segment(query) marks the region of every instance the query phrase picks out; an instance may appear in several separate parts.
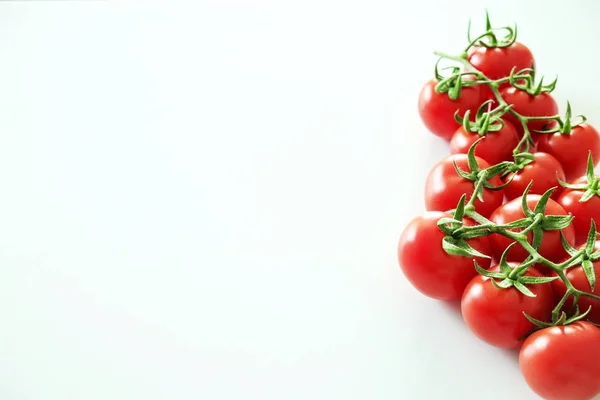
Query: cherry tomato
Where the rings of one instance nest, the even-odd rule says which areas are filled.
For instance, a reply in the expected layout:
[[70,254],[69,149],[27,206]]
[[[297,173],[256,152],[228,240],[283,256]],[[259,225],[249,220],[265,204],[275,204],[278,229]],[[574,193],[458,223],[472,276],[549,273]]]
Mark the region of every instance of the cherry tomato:
[[[576,244],[582,244],[586,242],[591,225],[592,218],[598,227],[600,227],[600,197],[596,195],[584,202],[579,202],[586,191],[566,188],[563,188],[561,193],[557,201],[565,210],[575,216],[572,225],[574,226],[576,238],[575,241]],[[570,182],[573,184],[585,184],[589,183],[585,175]]]
[[520,368],[527,383],[535,393],[544,399],[551,400],[590,400],[600,392],[600,329],[590,323],[580,321],[569,325],[544,328],[533,333],[525,340],[520,350],[519,359]]
[[[581,265],[570,268],[566,271],[566,276],[575,288],[589,293],[600,294],[600,260],[593,263],[595,273],[598,282],[596,286],[597,290],[592,291],[589,282]],[[578,305],[581,313],[586,312],[591,305],[591,310],[585,318],[595,323],[600,323],[600,301],[585,296],[581,296],[578,301]],[[563,297],[566,291],[566,286],[562,280],[558,279],[552,282],[553,288],[558,300]],[[564,311],[568,312],[573,304],[573,297],[570,295],[565,304]],[[595,250],[600,249],[600,240],[595,243]],[[554,272],[551,275],[556,276]]]
[[423,87],[419,95],[418,106],[418,110],[421,118],[426,127],[434,134],[448,141],[449,141],[456,130],[461,125],[455,120],[454,115],[458,109],[461,116],[469,109],[474,114],[482,103],[481,96],[481,85],[462,87],[460,97],[456,100],[452,100],[447,93],[440,94],[435,91],[435,87],[438,82],[435,80],[429,80]]
[[[483,140],[479,142],[475,150],[475,155],[484,159],[491,165],[497,164],[503,161],[508,161],[513,159],[513,151],[519,142],[519,137],[517,132],[510,122],[504,120],[504,125],[499,131],[490,131],[485,134]],[[450,144],[450,154],[467,154],[472,144],[482,137],[477,133],[473,133],[466,131],[462,126],[453,134]]]
[[591,125],[586,122],[573,128],[569,135],[559,133],[539,135],[538,150],[551,154],[561,162],[567,179],[572,180],[586,173],[588,156],[591,150],[595,166],[600,160],[600,135],[596,129]]
[[[559,112],[557,104],[553,97],[547,93],[541,93],[538,95],[531,95],[525,91],[511,86],[506,88],[501,91],[501,95],[507,103],[513,105],[513,110],[522,115],[528,117],[533,117],[556,116]],[[534,131],[544,129],[546,125],[551,126],[555,122],[552,120],[543,120],[530,120],[527,125],[534,141],[536,141],[540,135]],[[523,127],[521,123],[515,116],[508,112],[503,116],[512,123],[520,134],[523,135]],[[543,151],[539,146],[538,150]]]
[[[567,255],[562,245],[559,229],[550,231],[544,231],[542,242],[539,250],[539,254],[553,262],[557,262]],[[526,217],[521,207],[522,196],[514,199],[504,204],[494,211],[490,218],[495,224],[500,225],[521,219]],[[504,251],[513,241],[499,234],[491,234],[490,239],[492,247],[492,253],[495,259],[499,259]],[[527,258],[529,254],[521,245],[516,244],[508,251],[507,260],[510,261],[520,262]],[[569,215],[556,201],[549,198],[546,209],[545,215]],[[575,235],[573,225],[571,224],[561,231],[569,244],[573,245],[575,240]],[[530,193],[527,197],[527,203],[530,209],[534,210],[541,197],[540,195]],[[528,232],[527,237],[530,244],[532,241],[532,232]],[[523,229],[514,229],[515,233]]]
[[[466,202],[468,201],[474,192],[474,182],[467,180],[458,175],[453,165],[453,159],[459,168],[466,172],[471,172],[468,163],[468,158],[466,154],[454,154],[443,159],[435,165],[428,175],[425,186],[425,203],[427,211],[447,211],[455,208],[463,194],[467,194]],[[483,191],[483,202],[478,199],[474,202],[475,210],[482,215],[487,217],[498,207],[502,204],[504,195],[502,190],[493,190],[485,188]],[[491,166],[486,161],[476,156],[475,158],[480,169],[485,169]],[[496,187],[502,185],[501,179],[497,176],[489,180],[490,184]]]
[[502,178],[503,182],[508,182],[512,177],[512,180],[504,190],[507,200],[511,200],[518,197],[522,196],[529,183],[533,181],[529,194],[542,194],[553,187],[557,187],[551,197],[555,199],[558,198],[560,186],[557,180],[557,174],[561,180],[565,181],[565,175],[562,167],[559,161],[549,154],[540,152],[533,153],[534,160],[525,166],[522,170],[515,173],[511,173]]
[[[477,69],[489,78],[493,80],[504,78],[509,76],[513,68],[516,68],[515,73],[527,68],[532,68],[534,65],[534,58],[530,50],[520,42],[516,42],[509,46],[502,48],[498,47],[494,48],[487,48],[483,46],[474,46],[469,49],[468,56],[469,62]],[[501,85],[501,87],[510,86],[508,82]]]
[[[503,289],[496,287],[489,278],[478,274],[471,281],[465,289],[461,302],[461,311],[466,324],[477,337],[491,345],[503,348],[516,348],[521,344],[519,340],[535,327],[523,314],[524,312],[534,318],[544,321],[550,318],[554,304],[554,298],[551,286],[547,283],[526,285],[529,290],[534,293],[536,297],[529,297],[514,287]],[[529,267],[524,276],[542,277],[544,275],[533,267]],[[509,263],[510,268],[515,268],[519,264]],[[500,271],[497,265],[491,268],[492,271]]]
[[[448,255],[442,247],[442,241],[445,236],[436,224],[442,218],[453,218],[450,214],[436,211],[427,213],[412,220],[403,231],[398,244],[398,261],[402,271],[411,284],[421,293],[432,298],[442,300],[455,300],[460,299],[466,285],[477,274],[472,257]],[[490,246],[487,237],[479,237],[467,241],[473,248],[486,255],[490,253]],[[490,259],[476,257],[477,262],[484,268],[490,265]],[[464,220],[465,225],[470,226],[475,224],[470,220]]]

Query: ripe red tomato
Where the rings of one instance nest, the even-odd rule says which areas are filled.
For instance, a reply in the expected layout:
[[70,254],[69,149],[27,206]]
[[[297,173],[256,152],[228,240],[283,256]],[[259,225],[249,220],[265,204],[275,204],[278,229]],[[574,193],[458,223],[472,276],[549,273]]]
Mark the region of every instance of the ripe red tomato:
[[[572,213],[575,217],[572,224],[575,230],[575,243],[579,245],[585,243],[591,226],[592,218],[598,227],[600,227],[600,197],[596,195],[584,202],[579,202],[586,191],[566,188],[563,188],[561,193],[557,201],[567,212]],[[572,181],[571,184],[588,184],[587,176],[584,175]]]
[[[541,93],[535,96],[531,95],[527,92],[511,86],[506,88],[501,91],[501,95],[507,103],[513,105],[513,110],[522,115],[528,117],[533,117],[556,116],[559,112],[557,104],[553,97],[547,93]],[[534,141],[536,141],[540,135],[533,131],[544,129],[547,124],[550,126],[555,121],[549,120],[531,120],[527,125]],[[503,116],[512,123],[520,134],[523,135],[523,127],[521,123],[515,116],[508,112]],[[538,147],[538,150],[543,151],[542,149]]]
[[549,154],[540,152],[533,153],[534,160],[517,173],[511,173],[502,178],[503,182],[508,182],[512,177],[512,180],[504,190],[507,200],[511,200],[518,197],[522,196],[526,188],[532,180],[533,182],[529,192],[531,194],[542,194],[553,187],[558,187],[552,195],[554,199],[558,198],[559,192],[559,184],[557,180],[557,173],[561,180],[565,181],[565,175],[562,167],[559,161]]
[[[550,318],[554,304],[554,299],[552,288],[548,283],[527,285],[528,289],[536,295],[536,297],[528,297],[514,287],[503,289],[497,288],[488,277],[477,274],[466,287],[461,302],[461,311],[466,324],[477,337],[491,345],[503,348],[515,348],[522,344],[518,341],[536,326],[523,315],[523,311],[533,318],[544,321]],[[530,267],[524,276],[541,277],[545,276],[535,268]],[[499,271],[497,264],[490,270]],[[511,268],[515,268],[518,264],[510,263]]]
[[[466,285],[477,274],[472,257],[448,255],[442,247],[442,241],[445,236],[436,224],[442,218],[453,218],[449,213],[437,212],[427,212],[422,216],[417,217],[410,222],[404,230],[400,238],[398,246],[398,261],[402,271],[411,284],[420,292],[429,297],[441,300],[455,300],[460,299]],[[476,250],[487,255],[490,251],[490,246],[487,237],[480,237],[466,241]],[[477,262],[484,268],[489,267],[490,259],[476,257]],[[464,223],[469,226],[475,223],[466,219]]]
[[419,114],[426,127],[434,134],[448,141],[449,141],[456,130],[461,125],[455,120],[454,115],[458,109],[461,116],[468,110],[475,113],[483,101],[482,101],[480,85],[463,87],[460,96],[457,100],[452,100],[447,93],[440,94],[435,91],[435,86],[439,83],[435,80],[429,80],[423,87],[419,95],[418,108]]
[[[566,271],[566,276],[575,288],[589,293],[600,294],[600,260],[593,263],[595,274],[597,278],[597,290],[592,291],[589,282],[581,265],[570,268]],[[592,309],[585,318],[595,323],[600,323],[600,301],[585,296],[581,296],[578,301],[579,309],[581,313],[586,312],[591,305]],[[566,289],[564,282],[559,279],[552,282],[553,288],[558,300],[564,296]],[[570,295],[565,304],[564,310],[568,311],[573,304],[573,299]],[[597,241],[595,245],[595,250],[600,249],[600,242]],[[552,275],[557,276],[553,271]]]
[[[542,243],[538,252],[544,257],[554,262],[558,262],[567,255],[562,245],[559,230],[544,231]],[[504,204],[494,211],[490,218],[495,224],[500,225],[504,224],[524,218],[525,215],[521,207],[522,196],[514,199]],[[499,259],[504,251],[513,241],[499,234],[493,234],[489,236],[492,247],[492,253],[495,258]],[[507,260],[509,261],[522,262],[529,254],[521,245],[516,244],[508,251]],[[544,215],[569,215],[556,201],[549,199]],[[571,223],[568,227],[562,230],[564,236],[568,243],[573,245],[575,240],[575,235],[573,226]],[[535,194],[527,195],[527,203],[530,209],[534,210],[541,197],[540,195]],[[532,232],[528,232],[527,237],[529,243],[532,243]],[[523,229],[514,229],[515,233]]]
[[538,135],[539,139],[538,144],[538,150],[551,154],[561,162],[567,179],[572,180],[586,173],[588,156],[591,150],[595,166],[600,160],[600,135],[594,127],[586,123],[577,126],[572,129],[570,135],[565,135],[561,133],[545,134]]
[[[513,151],[519,142],[519,137],[517,132],[510,122],[504,120],[504,125],[499,131],[490,131],[486,133],[483,140],[479,142],[475,150],[475,155],[487,161],[490,165],[494,165],[504,161],[508,161],[513,159]],[[471,133],[467,131],[462,126],[453,134],[450,144],[450,154],[467,154],[471,145],[483,136],[476,133]]]
[[[468,156],[465,154],[454,154],[443,159],[435,165],[428,175],[425,186],[425,203],[427,211],[447,211],[455,208],[463,194],[467,195],[467,202],[474,192],[474,182],[467,180],[458,175],[453,165],[453,159],[459,168],[466,172],[471,172],[468,163]],[[476,211],[482,215],[487,217],[498,207],[502,204],[504,195],[502,190],[493,190],[485,188],[483,191],[483,203],[478,198],[474,203]],[[480,169],[485,169],[491,166],[486,161],[478,157],[475,158]],[[494,186],[502,186],[500,178],[496,176],[488,181]]]
[[[531,52],[526,46],[518,42],[516,42],[509,46],[502,48],[498,47],[494,48],[487,48],[483,46],[474,46],[469,49],[468,56],[468,61],[477,69],[489,78],[493,80],[504,78],[509,76],[513,68],[516,68],[515,73],[527,68],[532,68],[534,65],[534,58]],[[503,87],[509,86],[509,83],[503,83]]]
[[600,329],[587,322],[576,322],[570,325],[545,328],[535,332],[524,341],[519,354],[519,365],[525,380],[534,392],[544,399],[551,400],[590,400],[600,392]]

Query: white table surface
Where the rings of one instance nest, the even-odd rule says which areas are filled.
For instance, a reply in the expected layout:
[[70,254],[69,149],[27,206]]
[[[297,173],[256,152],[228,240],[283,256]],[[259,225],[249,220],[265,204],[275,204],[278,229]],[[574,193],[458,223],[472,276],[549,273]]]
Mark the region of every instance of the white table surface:
[[[433,50],[459,51],[465,43],[467,19],[472,16],[480,28],[485,9],[480,1],[350,1],[202,0],[193,2],[21,2],[0,3],[0,359],[0,398],[10,400],[383,399],[536,399],[521,377],[514,356],[477,341],[452,308],[419,295],[404,279],[396,262],[396,242],[406,222],[423,211],[422,192],[427,171],[447,150],[443,142],[426,132],[415,110],[418,90],[433,71]],[[563,110],[567,99],[594,124],[600,124],[600,102],[597,59],[600,7],[595,1],[502,1],[486,1],[495,24],[518,22],[520,37],[534,52],[541,74],[560,75],[556,96]]]

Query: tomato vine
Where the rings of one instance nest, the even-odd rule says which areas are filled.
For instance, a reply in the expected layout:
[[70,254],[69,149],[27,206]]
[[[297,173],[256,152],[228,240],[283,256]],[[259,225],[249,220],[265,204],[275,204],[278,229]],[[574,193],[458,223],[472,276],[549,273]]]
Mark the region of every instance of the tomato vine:
[[[524,284],[547,283],[555,279],[562,279],[568,290],[552,312],[553,324],[572,322],[584,318],[589,310],[581,314],[576,309],[572,318],[568,319],[559,312],[570,295],[577,300],[581,295],[600,300],[600,296],[575,289],[564,273],[566,268],[583,263],[591,288],[595,287],[596,278],[591,267],[592,263],[600,259],[600,251],[592,252],[597,236],[595,222],[591,224],[586,250],[573,251],[572,245],[563,240],[563,244],[571,256],[567,261],[557,264],[541,256],[537,250],[543,237],[543,230],[539,227],[543,224],[546,230],[558,230],[566,228],[572,221],[573,217],[553,216],[544,216],[544,208],[554,189],[545,192],[536,210],[530,210],[525,203],[531,182],[523,194],[523,211],[527,217],[509,225],[499,226],[476,212],[474,203],[477,198],[481,199],[482,188],[497,190],[504,188],[510,181],[500,186],[491,186],[488,181],[491,177],[517,170],[523,167],[523,160],[529,158],[528,145],[534,144],[527,122],[534,120],[551,120],[557,122],[557,127],[537,132],[543,134],[558,132],[568,134],[572,128],[586,121],[585,116],[579,116],[579,121],[573,122],[571,108],[569,102],[564,119],[559,115],[536,117],[527,117],[515,111],[504,99],[498,89],[499,84],[507,81],[513,84],[519,79],[527,79],[531,87],[533,69],[529,69],[517,72],[512,71],[509,77],[493,80],[488,78],[470,64],[463,54],[455,56],[435,51],[440,58],[459,62],[467,68],[468,72],[455,71],[449,80],[439,82],[438,89],[441,94],[445,90],[451,91],[462,86],[458,82],[464,76],[472,75],[476,76],[477,81],[466,81],[467,85],[486,84],[496,97],[498,105],[495,109],[485,112],[480,109],[477,116],[485,132],[494,129],[493,122],[498,120],[504,113],[509,112],[521,122],[524,134],[514,151],[516,162],[506,161],[480,171],[474,159],[475,149],[482,139],[475,142],[468,151],[471,174],[456,168],[459,175],[474,182],[474,193],[466,204],[460,203],[456,207],[453,222],[446,219],[440,220],[440,230],[446,223],[461,224],[464,215],[482,224],[474,227],[461,227],[460,235],[465,235],[469,238],[490,235],[494,233],[507,237],[527,250],[531,257],[505,276],[506,269],[500,273],[491,273],[476,267],[479,273],[494,280],[503,278],[498,287],[503,288],[513,286],[526,295],[531,296],[531,292]],[[529,267],[537,263],[541,264],[556,272],[557,278],[525,279],[523,275]],[[588,163],[590,180],[588,185],[571,186],[565,182],[560,182],[566,187],[586,189],[588,198],[597,193],[599,179],[593,178],[593,162],[590,154]],[[472,252],[464,241],[460,250],[444,247],[451,254],[469,254],[473,256],[482,256]],[[556,80],[546,87],[541,80],[533,94],[554,90]],[[455,117],[458,122],[471,128],[468,121],[469,111],[461,118],[457,111]],[[529,244],[525,234],[531,230],[534,234],[534,244]],[[535,321],[536,325],[543,327],[549,325],[542,321]],[[445,87],[445,82],[457,82],[453,87]],[[485,34],[474,40],[469,47],[486,36]],[[514,232],[515,227],[525,229],[519,233]],[[520,90],[526,90],[526,86],[521,86]],[[491,34],[494,30],[489,30],[487,34]]]
[[[546,83],[544,77],[538,79],[534,60],[530,50],[517,41],[517,26],[493,28],[486,12],[486,30],[471,40],[471,22],[468,28],[469,44],[458,54],[435,51],[434,79],[427,83],[420,96],[439,101],[435,106],[427,110],[427,102],[420,99],[419,112],[427,127],[435,134],[447,140],[452,138],[452,146],[462,157],[445,159],[429,173],[433,183],[443,175],[449,182],[435,186],[454,193],[442,196],[435,190],[435,201],[425,198],[430,214],[407,227],[399,245],[399,261],[406,275],[421,292],[440,299],[455,299],[466,285],[463,302],[471,285],[492,285],[495,290],[507,290],[530,299],[539,295],[547,300],[550,285],[562,285],[561,297],[546,310],[526,301],[514,300],[532,313],[522,310],[519,316],[502,315],[516,325],[514,330],[502,338],[483,326],[491,319],[463,315],[473,331],[489,343],[508,347],[524,342],[529,349],[539,336],[536,332],[559,327],[576,326],[586,330],[600,322],[589,319],[593,305],[581,309],[580,304],[595,304],[600,314],[600,295],[595,293],[600,267],[600,234],[597,229],[600,219],[600,202],[600,179],[593,170],[600,159],[600,134],[590,126],[585,116],[573,114],[571,104],[567,101],[564,116],[560,115],[555,100],[549,95],[556,89],[558,78]],[[522,173],[531,179],[525,187],[524,178],[514,186],[510,186],[516,176],[536,163],[556,175],[550,180],[538,180],[539,173]],[[498,202],[498,196],[490,197],[491,192],[510,192],[511,196],[492,213],[483,196]],[[540,379],[534,380],[531,368],[522,367],[529,384],[539,393],[549,392],[538,386]],[[451,283],[445,288],[438,282],[434,290],[428,290],[427,284],[436,274],[445,276]],[[470,275],[465,269],[464,259],[472,259],[474,277],[467,286]],[[587,204],[595,210],[582,212],[576,221],[572,211]],[[522,105],[537,99],[541,105],[533,112]],[[483,300],[469,298],[473,305],[489,311],[496,306],[481,306]],[[429,237],[437,240],[428,247],[414,240]],[[498,218],[496,212],[510,207],[510,218]],[[457,271],[449,272],[438,264],[447,262]],[[440,235],[432,234],[430,222],[435,221]],[[454,176],[448,177],[448,160],[452,160]],[[418,235],[418,225],[426,221],[429,225]],[[600,382],[600,359],[593,367],[599,372],[595,379]],[[600,383],[590,388],[589,392],[600,393]],[[600,330],[589,334],[590,340],[600,337]],[[483,62],[482,57],[487,54],[492,60],[501,62]],[[493,266],[491,252],[502,249],[492,255],[499,258]],[[419,260],[414,254],[415,250],[424,253]],[[581,284],[582,273],[589,290]],[[448,68],[441,68],[443,63],[452,63]],[[419,277],[419,268],[427,271]],[[515,340],[516,332],[523,334]],[[508,125],[513,130],[503,131]]]

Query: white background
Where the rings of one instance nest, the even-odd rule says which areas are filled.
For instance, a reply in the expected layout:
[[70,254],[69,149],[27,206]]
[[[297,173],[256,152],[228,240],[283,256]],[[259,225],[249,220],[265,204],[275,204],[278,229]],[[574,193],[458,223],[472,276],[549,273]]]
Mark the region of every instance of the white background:
[[458,51],[465,45],[468,17],[481,29],[486,5],[496,24],[519,24],[520,39],[533,50],[541,73],[560,77],[555,95],[563,109],[567,99],[594,124],[600,123],[597,48],[600,8],[594,1],[458,1],[202,0],[188,3],[46,2],[0,3],[0,398],[8,400],[304,399],[536,399],[521,378],[514,355],[485,345],[468,332],[456,309],[421,296],[404,280],[396,261],[396,242],[406,222],[423,211],[422,187],[429,168],[448,151],[442,141],[429,134],[421,124],[416,110],[417,93],[434,68],[433,50]]

